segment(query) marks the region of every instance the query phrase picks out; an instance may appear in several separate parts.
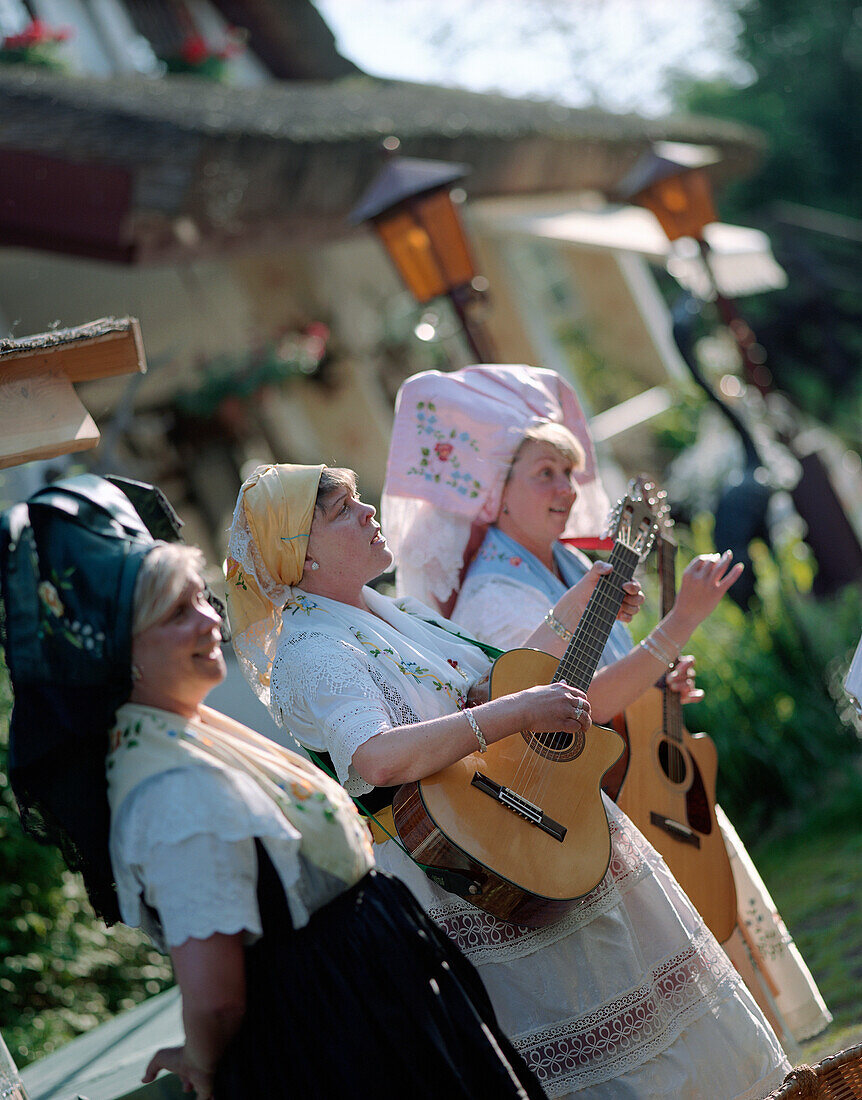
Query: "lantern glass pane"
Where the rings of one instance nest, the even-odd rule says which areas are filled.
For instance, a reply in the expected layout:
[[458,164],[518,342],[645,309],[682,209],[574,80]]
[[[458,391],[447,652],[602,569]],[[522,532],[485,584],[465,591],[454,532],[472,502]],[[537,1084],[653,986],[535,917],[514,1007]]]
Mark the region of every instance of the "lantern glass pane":
[[427,231],[416,219],[410,210],[399,207],[374,220],[374,225],[403,281],[420,304],[446,293],[447,286],[439,267],[435,251]]
[[413,208],[431,240],[448,290],[469,284],[475,274],[475,269],[458,212],[450,197],[447,188],[414,200]]
[[706,173],[701,170],[693,170],[659,181],[638,196],[638,201],[654,213],[670,241],[686,236],[700,238],[706,225],[717,220],[712,200],[710,184]]

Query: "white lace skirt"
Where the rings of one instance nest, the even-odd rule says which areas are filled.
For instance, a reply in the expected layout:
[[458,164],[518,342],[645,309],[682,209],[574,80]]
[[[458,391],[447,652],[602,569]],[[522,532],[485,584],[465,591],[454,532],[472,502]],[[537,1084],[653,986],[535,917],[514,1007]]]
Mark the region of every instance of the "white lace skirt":
[[723,952],[668,871],[662,859],[614,804],[606,800],[613,841],[611,864],[605,879],[563,920],[545,929],[526,929],[496,919],[435,886],[391,840],[375,850],[379,865],[402,878],[427,910],[479,970],[502,1026],[552,1099],[578,1096],[578,1100],[647,1100],[652,1097],[673,1100],[758,1100],[778,1085],[790,1067],[775,1036]]

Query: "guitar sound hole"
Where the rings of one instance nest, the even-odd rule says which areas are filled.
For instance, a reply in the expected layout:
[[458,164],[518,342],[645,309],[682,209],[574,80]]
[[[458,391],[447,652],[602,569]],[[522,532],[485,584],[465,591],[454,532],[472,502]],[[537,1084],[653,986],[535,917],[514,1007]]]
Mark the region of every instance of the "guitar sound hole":
[[573,759],[579,755],[583,750],[585,743],[584,733],[580,731],[575,735],[564,732],[550,733],[533,733],[525,731],[521,733],[524,739],[537,754],[547,759],[559,762],[565,762]]
[[665,740],[658,746],[658,753],[660,765],[664,773],[672,783],[682,784],[685,780],[687,775],[687,759],[677,746]]

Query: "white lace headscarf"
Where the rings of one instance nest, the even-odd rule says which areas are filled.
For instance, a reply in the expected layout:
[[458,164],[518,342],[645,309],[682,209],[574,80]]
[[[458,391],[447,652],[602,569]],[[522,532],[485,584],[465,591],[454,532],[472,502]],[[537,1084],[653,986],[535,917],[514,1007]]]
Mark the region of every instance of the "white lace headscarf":
[[281,611],[293,586],[301,579],[320,477],[325,465],[308,466],[289,464],[259,466],[241,486],[230,530],[226,566],[226,599],[233,644],[243,674],[256,694],[267,707],[270,702],[270,675],[281,627]]
[[603,529],[609,502],[598,479],[594,445],[583,413],[572,387],[554,371],[521,365],[479,365],[448,372],[425,371],[406,380],[398,394],[381,510],[383,530],[397,563],[396,583],[399,596],[410,595],[433,607],[445,608],[457,592],[462,570],[478,547],[488,526],[496,521],[509,467],[526,430],[546,421],[564,425],[581,444],[585,454],[584,469],[575,472],[579,495],[562,538],[595,536]]

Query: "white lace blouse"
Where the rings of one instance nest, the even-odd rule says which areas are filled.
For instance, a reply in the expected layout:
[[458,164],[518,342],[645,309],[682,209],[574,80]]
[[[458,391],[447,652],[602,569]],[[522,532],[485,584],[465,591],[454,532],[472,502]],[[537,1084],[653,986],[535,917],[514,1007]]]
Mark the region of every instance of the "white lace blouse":
[[110,846],[122,918],[126,924],[142,927],[162,952],[191,938],[205,939],[216,933],[232,934],[243,931],[246,944],[255,941],[263,932],[257,900],[257,860],[254,840],[259,837],[284,887],[294,928],[304,926],[312,913],[340,893],[344,884],[304,860],[299,851],[300,836],[249,776],[195,765],[165,771],[142,782],[124,801],[111,825]]

